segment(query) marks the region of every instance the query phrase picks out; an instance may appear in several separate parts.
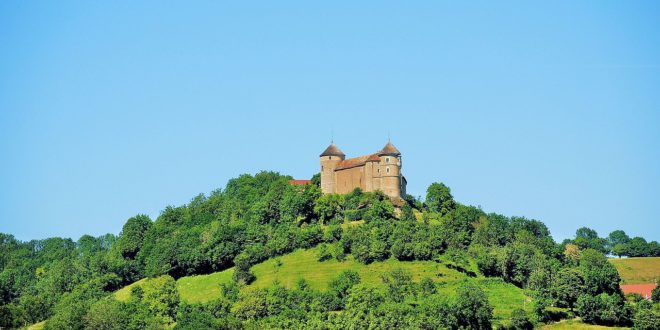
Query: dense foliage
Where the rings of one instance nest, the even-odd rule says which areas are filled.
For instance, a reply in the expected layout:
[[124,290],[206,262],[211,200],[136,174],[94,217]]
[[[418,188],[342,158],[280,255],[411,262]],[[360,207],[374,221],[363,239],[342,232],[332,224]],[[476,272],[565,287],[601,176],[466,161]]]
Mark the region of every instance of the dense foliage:
[[[46,329],[158,329],[174,326],[178,329],[233,328],[295,328],[330,329],[348,328],[491,329],[493,310],[484,291],[469,281],[462,283],[452,297],[440,295],[434,282],[429,277],[416,282],[410,273],[398,268],[381,276],[382,287],[364,286],[357,272],[345,271],[328,283],[328,291],[314,291],[303,280],[293,289],[277,284],[264,290],[247,287],[255,278],[250,267],[267,259],[303,248],[318,246],[318,260],[345,260],[349,255],[365,264],[392,258],[402,261],[448,259],[448,266],[471,277],[481,275],[499,278],[531,292],[537,302],[533,316],[520,309],[512,311],[510,324],[500,326],[526,330],[536,323],[550,320],[545,307],[552,305],[570,310],[587,322],[612,325],[634,325],[640,329],[657,324],[658,314],[644,302],[633,304],[626,302],[620,290],[618,273],[605,257],[606,252],[621,255],[656,255],[657,243],[628,237],[621,231],[614,232],[607,238],[600,238],[592,229],[580,228],[574,239],[558,244],[554,242],[547,227],[542,222],[522,217],[508,217],[456,202],[447,186],[437,183],[430,185],[424,203],[408,196],[395,207],[390,199],[381,193],[364,193],[359,188],[346,195],[321,195],[318,176],[308,185],[290,185],[289,178],[269,171],[253,175],[243,175],[229,181],[224,189],[197,196],[186,205],[166,207],[154,222],[143,214],[127,219],[119,235],[83,236],[77,241],[59,238],[21,242],[6,234],[0,234],[0,327],[20,327],[46,320]],[[221,271],[235,266],[232,285],[221,287],[222,297],[204,304],[191,304],[181,301],[174,280],[184,276]],[[152,278],[143,286],[134,286],[128,301],[119,302],[109,293],[145,277]],[[475,263],[480,274],[472,273],[470,263]]]

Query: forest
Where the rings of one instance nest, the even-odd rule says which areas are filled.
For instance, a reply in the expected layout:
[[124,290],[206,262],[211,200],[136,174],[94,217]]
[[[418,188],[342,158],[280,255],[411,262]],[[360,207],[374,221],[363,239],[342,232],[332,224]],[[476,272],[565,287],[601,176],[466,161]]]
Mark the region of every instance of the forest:
[[[555,243],[546,225],[537,220],[485,212],[480,208],[462,204],[454,199],[449,188],[440,182],[429,185],[424,201],[408,195],[400,208],[380,192],[366,193],[357,189],[347,195],[321,194],[317,174],[308,185],[289,185],[291,177],[273,172],[261,172],[254,175],[245,174],[230,180],[224,188],[198,195],[182,206],[167,206],[154,221],[144,214],[128,218],[118,235],[82,236],[77,241],[59,237],[21,242],[9,234],[0,234],[0,327],[19,328],[45,321],[44,329],[486,329],[529,329],[559,320],[580,317],[584,323],[660,330],[660,289],[654,290],[651,301],[623,295],[617,269],[608,260],[608,256],[660,256],[660,244],[617,230],[602,238],[591,228],[578,228],[574,238]],[[365,265],[390,260],[405,262],[448,260],[447,266],[467,277],[448,293],[431,277],[418,278],[411,271],[396,267],[379,274],[380,286],[369,285],[361,275],[350,269],[338,271],[322,291],[301,278],[292,287],[278,283],[258,289],[249,285],[258,280],[252,266],[303,249],[315,249],[317,262],[354,260]],[[494,319],[494,307],[483,287],[468,279],[480,277],[521,288],[531,299],[530,309],[514,308],[503,323]],[[191,275],[211,274],[232,269],[231,281],[219,286],[220,296],[202,303],[190,303],[180,298],[175,281]],[[116,299],[113,292],[148,277],[144,285],[131,287],[128,299]]]

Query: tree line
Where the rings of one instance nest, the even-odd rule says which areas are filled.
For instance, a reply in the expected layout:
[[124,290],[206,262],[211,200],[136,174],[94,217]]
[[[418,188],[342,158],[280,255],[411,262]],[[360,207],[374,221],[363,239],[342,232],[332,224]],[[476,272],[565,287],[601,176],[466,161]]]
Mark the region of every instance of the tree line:
[[[382,277],[384,290],[363,285],[354,272],[343,273],[330,283],[327,292],[312,291],[303,281],[294,289],[276,285],[267,289],[245,290],[256,277],[250,270],[253,264],[300,249],[319,246],[318,261],[334,258],[341,261],[350,256],[365,264],[392,258],[402,261],[449,259],[453,268],[467,273],[473,260],[482,275],[526,289],[535,297],[534,312],[528,315],[524,310],[513,310],[510,323],[501,326],[522,329],[556,319],[547,306],[561,307],[591,323],[630,326],[649,330],[660,323],[660,316],[645,302],[627,302],[619,287],[619,275],[604,255],[623,243],[630,247],[633,240],[605,241],[589,229],[579,229],[575,239],[558,244],[553,240],[547,227],[538,220],[494,214],[455,201],[448,187],[440,183],[430,184],[424,202],[407,195],[403,205],[397,209],[389,198],[379,192],[367,193],[357,189],[347,195],[321,194],[318,174],[309,185],[289,185],[290,177],[271,172],[262,172],[255,175],[243,175],[228,182],[225,188],[207,195],[198,195],[185,205],[166,207],[154,222],[146,215],[138,215],[127,220],[119,235],[83,236],[77,241],[59,238],[21,242],[6,234],[0,235],[0,327],[19,327],[46,320],[46,329],[155,329],[174,326],[181,329],[219,328],[305,328],[322,329],[387,327],[421,329],[491,329],[492,309],[484,292],[467,281],[456,290],[457,298],[446,297],[436,292],[434,282],[428,278],[415,284],[407,272],[396,270]],[[235,266],[232,284],[223,286],[221,298],[206,304],[188,304],[179,300],[174,280],[184,276],[221,271]],[[119,302],[110,295],[114,290],[149,276],[149,285],[134,287],[127,302]],[[341,224],[360,219],[360,224],[346,226]]]

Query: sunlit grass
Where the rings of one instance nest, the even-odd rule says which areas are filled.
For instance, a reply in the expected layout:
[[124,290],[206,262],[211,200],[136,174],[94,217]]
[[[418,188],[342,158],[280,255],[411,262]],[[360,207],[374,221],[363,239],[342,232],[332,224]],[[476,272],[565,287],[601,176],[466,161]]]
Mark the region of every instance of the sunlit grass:
[[660,278],[660,257],[644,257],[640,258],[636,258],[608,259],[617,269],[622,279],[622,284],[632,284],[655,283],[658,278]]

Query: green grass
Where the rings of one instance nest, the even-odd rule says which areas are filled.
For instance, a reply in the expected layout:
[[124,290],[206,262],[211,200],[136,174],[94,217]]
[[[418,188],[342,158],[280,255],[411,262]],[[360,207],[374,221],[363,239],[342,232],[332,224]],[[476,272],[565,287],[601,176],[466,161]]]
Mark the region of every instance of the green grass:
[[42,322],[37,323],[29,326],[24,329],[28,330],[42,330],[45,326],[46,321],[42,321]]
[[206,275],[199,275],[180,278],[177,282],[177,289],[183,301],[191,303],[204,302],[220,296],[220,283],[229,283],[232,279],[234,269],[232,268],[227,270]]
[[[494,320],[496,324],[509,319],[512,310],[520,307],[531,313],[532,300],[520,289],[497,278],[470,277],[454,269],[448,268],[443,261],[421,261],[403,262],[392,259],[367,265],[358,262],[349,255],[346,261],[342,262],[332,260],[317,262],[317,248],[305,250],[299,250],[283,256],[267,260],[252,267],[256,280],[245,289],[249,290],[256,288],[267,288],[277,282],[288,288],[294,288],[299,279],[305,279],[312,288],[322,291],[328,290],[328,283],[344,270],[354,270],[360,275],[362,284],[382,287],[381,275],[396,268],[401,268],[411,272],[414,281],[418,281],[425,277],[429,277],[438,284],[439,293],[448,296],[454,296],[456,288],[464,281],[472,281],[480,285],[488,295],[490,303],[494,308]],[[234,268],[206,275],[184,277],[177,280],[177,287],[182,301],[193,303],[205,302],[220,297],[220,283],[230,283]],[[149,279],[143,279],[115,292],[116,299],[124,301],[128,299],[132,287],[143,283]],[[468,269],[474,271],[473,264]]]
[[617,269],[622,279],[622,284],[633,284],[654,283],[660,276],[660,257],[644,257],[640,258],[608,259]]
[[136,286],[140,286],[147,281],[149,280],[145,278],[135,282],[120,289],[115,292],[114,295],[115,299],[119,300],[120,301],[126,301],[129,299],[132,288]]
[[547,330],[561,330],[565,329],[578,330],[619,330],[628,329],[630,328],[616,327],[609,327],[596,325],[592,325],[583,323],[578,319],[571,320],[567,320],[559,322],[544,326],[540,329]]

